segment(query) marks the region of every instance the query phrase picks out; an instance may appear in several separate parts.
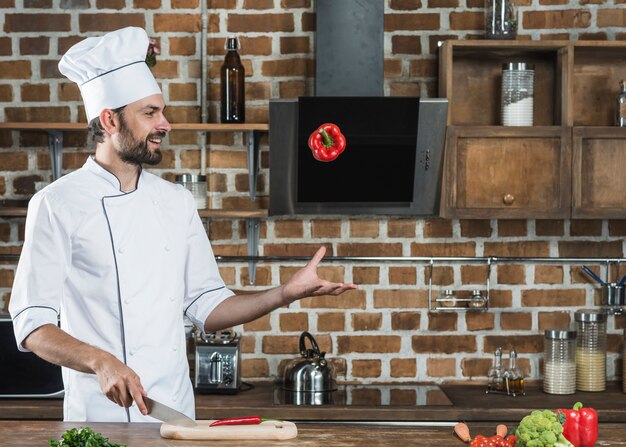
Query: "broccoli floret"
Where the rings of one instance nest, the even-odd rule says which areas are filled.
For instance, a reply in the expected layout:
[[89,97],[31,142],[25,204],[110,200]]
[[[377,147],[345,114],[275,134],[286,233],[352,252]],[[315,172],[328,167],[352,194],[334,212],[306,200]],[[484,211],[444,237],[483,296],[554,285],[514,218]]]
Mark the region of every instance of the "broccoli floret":
[[517,447],[573,447],[573,445],[562,436],[563,428],[557,416],[551,410],[536,410],[522,419],[516,431],[517,443]]

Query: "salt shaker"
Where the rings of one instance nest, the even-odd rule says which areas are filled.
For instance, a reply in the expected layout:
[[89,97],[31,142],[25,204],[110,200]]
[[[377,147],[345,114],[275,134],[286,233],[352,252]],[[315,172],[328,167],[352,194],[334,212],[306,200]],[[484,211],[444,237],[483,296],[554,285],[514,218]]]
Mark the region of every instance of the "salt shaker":
[[487,392],[501,392],[505,391],[505,387],[504,382],[502,366],[502,348],[499,347],[495,350],[494,355],[494,361],[493,366],[489,369],[488,374],[488,381]]
[[503,64],[502,79],[502,124],[505,126],[533,126],[534,90],[534,65],[521,62]]

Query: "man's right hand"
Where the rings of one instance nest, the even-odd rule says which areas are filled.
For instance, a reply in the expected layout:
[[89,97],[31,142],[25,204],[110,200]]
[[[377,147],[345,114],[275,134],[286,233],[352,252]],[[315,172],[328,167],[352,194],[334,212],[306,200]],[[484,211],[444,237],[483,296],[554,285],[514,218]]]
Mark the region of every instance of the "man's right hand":
[[102,352],[101,357],[94,366],[94,371],[98,378],[101,389],[108,399],[123,407],[130,407],[135,401],[141,413],[147,415],[147,408],[143,398],[147,393],[141,383],[139,376],[129,367],[110,354]]

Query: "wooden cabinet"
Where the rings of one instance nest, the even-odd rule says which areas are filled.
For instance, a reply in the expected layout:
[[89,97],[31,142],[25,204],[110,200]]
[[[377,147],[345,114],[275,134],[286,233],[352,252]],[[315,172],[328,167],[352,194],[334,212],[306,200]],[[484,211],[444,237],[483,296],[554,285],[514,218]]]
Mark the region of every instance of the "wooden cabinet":
[[[626,78],[626,42],[510,41],[446,41],[440,49],[439,96],[449,98],[449,109],[443,181],[441,215],[450,218],[626,218],[626,128],[615,127],[615,98],[619,90],[619,81]],[[534,65],[535,72],[533,117],[533,127],[506,127],[500,125],[502,65],[509,62],[524,62]]]

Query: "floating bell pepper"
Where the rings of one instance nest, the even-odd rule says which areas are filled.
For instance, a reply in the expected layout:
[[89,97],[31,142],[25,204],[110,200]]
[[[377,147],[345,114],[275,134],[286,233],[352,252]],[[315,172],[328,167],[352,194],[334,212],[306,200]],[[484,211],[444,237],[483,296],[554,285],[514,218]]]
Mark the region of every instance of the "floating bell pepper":
[[346,140],[344,136],[337,125],[330,123],[326,123],[322,125],[311,134],[308,141],[308,147],[312,150],[313,156],[317,161],[328,162],[335,160],[344,150],[346,146]]
[[583,408],[583,403],[577,402],[572,409],[558,409],[556,413],[563,413],[566,419],[563,425],[563,436],[576,447],[593,447],[598,437],[598,417],[596,411],[592,408]]

